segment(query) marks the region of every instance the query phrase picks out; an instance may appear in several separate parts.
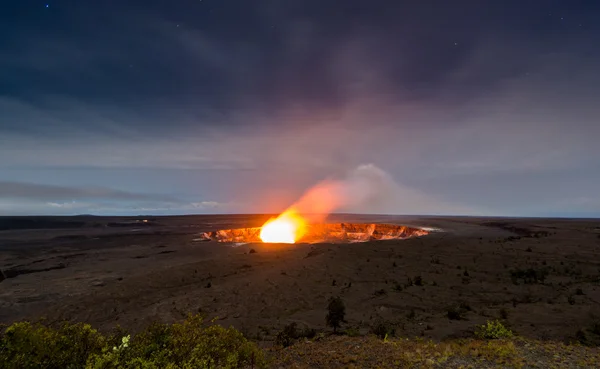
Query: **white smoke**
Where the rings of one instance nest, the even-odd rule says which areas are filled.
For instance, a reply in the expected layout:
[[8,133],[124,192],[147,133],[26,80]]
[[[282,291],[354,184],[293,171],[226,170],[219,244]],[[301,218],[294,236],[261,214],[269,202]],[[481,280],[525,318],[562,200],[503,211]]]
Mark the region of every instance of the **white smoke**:
[[473,210],[438,200],[419,191],[400,185],[386,172],[373,164],[360,165],[340,179],[326,180],[309,189],[291,208],[298,213],[302,214],[312,222],[322,221],[327,214],[338,212],[344,212],[362,214],[391,214],[426,215],[451,214],[456,215],[477,213]]
[[471,214],[481,212],[437,199],[433,196],[425,194],[418,190],[403,186],[398,183],[385,171],[373,164],[364,164],[350,171],[344,179],[337,182],[337,187],[339,192],[337,207],[333,212],[342,212],[370,214],[416,214],[423,215],[446,214]]

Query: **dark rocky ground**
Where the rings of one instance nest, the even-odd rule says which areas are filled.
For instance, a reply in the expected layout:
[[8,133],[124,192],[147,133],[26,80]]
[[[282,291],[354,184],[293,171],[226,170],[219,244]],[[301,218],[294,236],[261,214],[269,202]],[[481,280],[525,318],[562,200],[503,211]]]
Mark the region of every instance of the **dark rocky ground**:
[[255,339],[269,341],[287,324],[293,322],[320,330],[325,329],[326,303],[331,296],[341,296],[346,305],[348,322],[343,326],[365,333],[379,321],[393,327],[399,336],[423,336],[437,339],[472,336],[474,327],[490,319],[501,318],[520,336],[537,339],[568,340],[583,336],[595,340],[600,321],[600,221],[559,219],[500,219],[457,217],[337,216],[331,222],[374,222],[439,228],[443,230],[420,238],[347,244],[285,245],[252,244],[235,247],[226,244],[194,241],[202,231],[260,226],[269,216],[231,216],[195,216],[140,218],[71,217],[39,218],[0,218],[0,265],[4,278],[0,283],[0,323],[45,317],[51,322],[64,320],[85,321],[106,331],[117,324],[134,331],[154,320],[175,321],[191,313],[202,313],[222,324],[233,325]]

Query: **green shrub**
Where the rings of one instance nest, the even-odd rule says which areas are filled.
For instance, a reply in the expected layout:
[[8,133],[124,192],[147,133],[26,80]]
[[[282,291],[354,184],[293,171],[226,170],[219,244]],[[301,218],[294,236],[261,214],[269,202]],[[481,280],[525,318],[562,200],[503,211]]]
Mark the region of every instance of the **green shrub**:
[[512,331],[504,326],[501,322],[497,320],[492,320],[494,321],[489,321],[485,324],[477,327],[475,334],[478,338],[483,339],[494,339],[511,338],[513,335]]
[[81,368],[90,355],[101,353],[106,344],[106,339],[89,325],[85,324],[72,324],[66,323],[56,330],[38,323],[20,322],[11,325],[5,330],[0,339],[0,361],[5,369],[16,368],[71,368]]
[[40,324],[33,324],[26,322],[16,323],[6,329],[0,338],[0,361],[3,369],[24,368],[62,368],[110,369],[114,368],[135,369],[221,368],[260,367],[266,365],[263,353],[254,343],[250,342],[237,330],[216,325],[205,325],[200,316],[190,316],[184,322],[171,325],[153,324],[144,331],[136,335],[113,336],[106,338],[86,324],[66,324],[57,330]]

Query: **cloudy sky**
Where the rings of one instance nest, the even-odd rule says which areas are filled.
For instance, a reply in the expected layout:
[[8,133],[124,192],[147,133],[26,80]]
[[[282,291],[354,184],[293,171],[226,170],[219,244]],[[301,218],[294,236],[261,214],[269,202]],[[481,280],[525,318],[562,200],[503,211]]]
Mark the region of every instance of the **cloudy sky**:
[[600,216],[600,2],[579,0],[459,0],[455,1],[219,0],[133,1],[29,0],[4,3],[0,15],[0,214],[154,214],[268,212],[282,210],[314,184],[325,178],[343,178],[368,165],[394,183],[387,206],[364,210],[404,214],[468,214],[538,216]]

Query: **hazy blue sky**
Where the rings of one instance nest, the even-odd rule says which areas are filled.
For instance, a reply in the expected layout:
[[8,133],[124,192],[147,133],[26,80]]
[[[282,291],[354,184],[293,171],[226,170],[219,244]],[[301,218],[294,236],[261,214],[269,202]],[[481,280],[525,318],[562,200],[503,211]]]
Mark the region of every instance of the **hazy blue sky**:
[[7,1],[0,12],[0,214],[150,214],[280,211],[318,180],[342,175],[362,164],[374,164],[395,181],[393,201],[380,208],[340,209],[394,213],[467,214],[542,216],[600,216],[600,2],[591,0],[483,1],[229,0],[125,1]]

